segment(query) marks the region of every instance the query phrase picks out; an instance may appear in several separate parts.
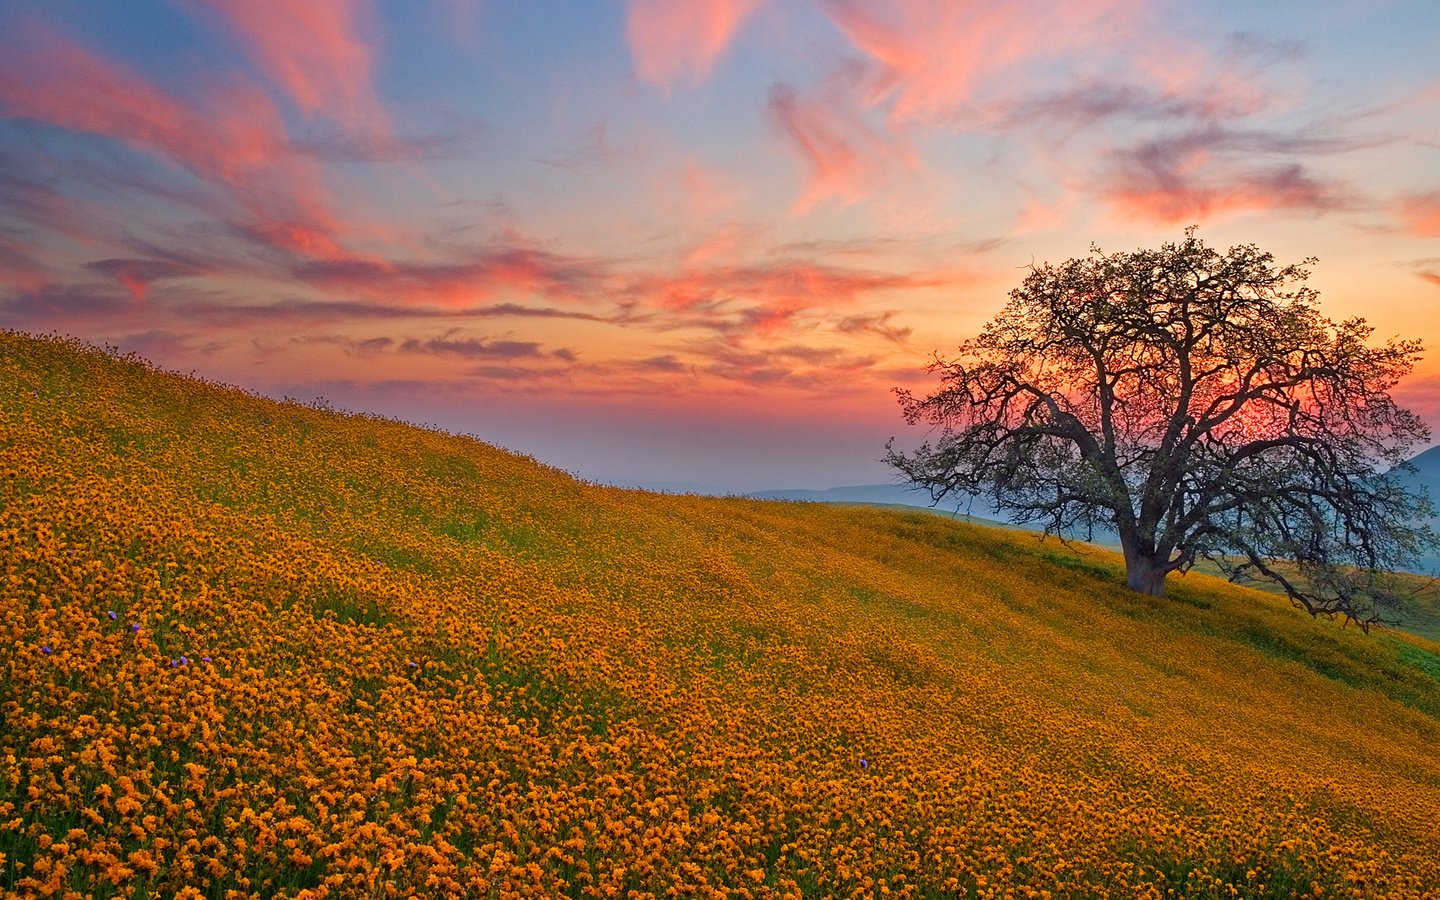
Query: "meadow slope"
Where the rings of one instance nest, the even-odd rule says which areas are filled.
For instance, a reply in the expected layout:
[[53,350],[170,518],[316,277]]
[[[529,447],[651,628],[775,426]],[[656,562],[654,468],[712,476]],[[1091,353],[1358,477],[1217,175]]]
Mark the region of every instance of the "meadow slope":
[[1365,634],[1295,612],[1276,597],[1191,574],[1163,601],[1125,591],[1114,556],[926,515],[863,508],[659,495],[594,486],[474,440],[245,394],[60,341],[0,332],[0,891],[61,896],[792,896],[1440,896],[1440,645],[1399,633]]

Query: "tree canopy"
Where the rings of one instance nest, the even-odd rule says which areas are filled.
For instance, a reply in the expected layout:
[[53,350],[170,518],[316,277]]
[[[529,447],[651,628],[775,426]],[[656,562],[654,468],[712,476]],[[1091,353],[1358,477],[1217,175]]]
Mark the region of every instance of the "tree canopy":
[[924,398],[897,389],[907,422],[932,425],[932,438],[909,454],[887,444],[887,460],[909,481],[928,488],[933,498],[982,494],[1019,520],[1062,534],[1097,525],[1115,530],[1124,554],[1130,588],[1163,597],[1166,575],[1209,559],[1232,577],[1268,578],[1311,614],[1338,615],[1367,627],[1386,620],[1402,598],[1388,570],[1404,565],[1437,542],[1425,520],[1432,512],[1429,502],[1386,476],[1430,436],[1421,419],[1395,403],[1389,392],[1421,355],[1419,341],[1393,339],[1374,346],[1371,327],[1360,317],[1334,322],[1319,313],[1318,294],[1305,283],[1315,259],[1278,267],[1272,255],[1248,243],[1221,253],[1204,245],[1191,228],[1181,242],[1107,256],[1093,246],[1090,256],[1031,268],[1002,311],[952,358],[935,357],[929,370],[940,377],[940,387]]

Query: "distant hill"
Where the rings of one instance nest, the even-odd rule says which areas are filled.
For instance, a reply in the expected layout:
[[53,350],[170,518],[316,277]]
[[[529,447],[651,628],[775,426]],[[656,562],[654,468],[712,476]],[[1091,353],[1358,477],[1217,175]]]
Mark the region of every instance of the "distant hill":
[[[1015,523],[1005,512],[996,510],[985,498],[976,497],[960,501],[952,497],[932,506],[929,495],[925,490],[901,484],[871,484],[838,487],[820,490],[795,489],[762,491],[749,494],[751,498],[844,504],[861,504],[888,507],[924,508],[932,511],[956,515],[960,518],[980,524],[1035,531],[1042,530],[1042,526],[1032,523]],[[1112,529],[1098,528],[1090,532],[1065,535],[1072,540],[1082,540],[1102,546],[1118,545],[1118,536]]]
[[[949,499],[940,504],[932,504],[930,496],[925,490],[902,484],[867,484],[835,487],[821,490],[791,489],[759,491],[747,495],[757,499],[767,499],[835,503],[871,503],[943,508],[950,511],[963,508],[968,505]],[[982,504],[976,511],[980,514],[991,511],[989,507]]]
[[1435,828],[1440,788],[1440,644],[1402,633],[1366,634],[1299,613],[1281,599],[1195,573],[1171,579],[1168,599],[1129,592],[1115,554],[915,511],[661,494],[596,485],[469,438],[258,397],[61,341],[0,332],[0,896],[137,897],[614,896],[849,897],[1436,897],[1440,884]]
[[1406,483],[1413,488],[1424,488],[1430,495],[1432,502],[1440,503],[1440,445],[1428,449],[1410,459],[1409,464],[1414,471],[1395,473]]
[[[1409,463],[1414,471],[1394,473],[1412,491],[1424,490],[1440,511],[1440,446],[1430,448],[1410,459]],[[1440,551],[1424,556],[1412,570],[1426,574],[1440,574]],[[1440,533],[1440,513],[1432,521],[1432,525]]]

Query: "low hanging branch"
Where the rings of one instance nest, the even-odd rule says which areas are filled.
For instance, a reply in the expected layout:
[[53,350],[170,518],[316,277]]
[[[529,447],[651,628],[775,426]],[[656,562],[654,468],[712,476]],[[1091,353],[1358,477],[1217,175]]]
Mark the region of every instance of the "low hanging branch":
[[1373,329],[1358,317],[1336,323],[1320,315],[1304,264],[1279,267],[1253,244],[1234,247],[1223,255],[1197,240],[1192,227],[1182,242],[1151,250],[1088,257],[1032,269],[1000,314],[951,359],[936,357],[929,370],[940,375],[941,388],[923,398],[897,390],[907,422],[929,424],[937,436],[908,455],[887,444],[887,461],[938,501],[949,495],[986,495],[1021,521],[1041,522],[1051,534],[1099,524],[1118,533],[1131,589],[1163,597],[1166,575],[1207,558],[1235,578],[1249,575],[1271,580],[1311,614],[1343,617],[1364,627],[1389,620],[1401,598],[1389,571],[1412,561],[1438,541],[1424,521],[1433,513],[1428,498],[1408,493],[1387,473],[1428,441],[1428,430],[1416,415],[1396,405],[1389,392],[1411,369],[1422,349],[1418,340],[1368,344]]

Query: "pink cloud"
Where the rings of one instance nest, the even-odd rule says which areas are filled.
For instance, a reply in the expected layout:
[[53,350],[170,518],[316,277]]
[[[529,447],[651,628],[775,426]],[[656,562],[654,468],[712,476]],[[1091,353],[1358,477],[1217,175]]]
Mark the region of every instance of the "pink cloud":
[[257,67],[275,84],[280,87],[307,116],[322,114],[335,118],[353,130],[388,134],[389,121],[371,83],[372,49],[360,36],[360,23],[370,12],[366,0],[327,0],[323,2],[294,3],[283,0],[203,0],[228,22],[237,38],[248,49]]
[[1295,162],[1264,167],[1247,162],[1253,150],[1278,142],[1275,138],[1238,135],[1219,128],[1207,127],[1114,153],[1112,171],[1100,181],[1098,191],[1114,212],[1127,219],[1145,219],[1168,225],[1194,223],[1218,215],[1243,211],[1290,210],[1318,213],[1348,208],[1353,200],[1343,186],[1323,181]]
[[222,186],[244,213],[249,231],[274,246],[313,257],[340,253],[333,237],[342,227],[329,210],[328,196],[316,165],[292,154],[280,114],[261,91],[234,83],[211,91],[202,104],[188,101],[161,89],[134,72],[97,55],[49,29],[30,26],[21,40],[11,43],[0,62],[0,112],[111,138],[177,163],[210,184]]
[[1440,288],[1440,272],[1424,271],[1418,273],[1420,278]]
[[777,84],[771,89],[768,106],[771,118],[784,137],[800,155],[809,169],[808,185],[794,205],[795,212],[804,212],[819,203],[833,199],[847,205],[868,196],[898,171],[913,170],[917,163],[914,154],[902,135],[874,127],[866,121],[863,110],[854,104],[854,93],[846,88],[847,76],[841,72],[816,91],[804,94],[787,85]]
[[708,78],[718,59],[728,46],[742,23],[760,4],[763,0],[689,0],[685,2],[670,0],[630,0],[627,11],[626,34],[637,75],[645,82],[660,86],[668,86],[683,81],[697,85]]
[[868,104],[888,103],[892,117],[898,120],[947,118],[993,85],[1012,90],[1021,63],[1122,38],[1144,5],[1134,0],[1088,0],[1059,4],[1034,0],[992,4],[979,0],[822,0],[821,6],[849,42],[880,66],[869,85]]
[[258,91],[233,90],[211,108],[225,111],[224,117],[206,117],[134,73],[97,56],[48,29],[32,28],[26,39],[10,44],[0,65],[0,107],[10,116],[45,121],[62,127],[105,135],[175,160],[199,174],[230,180],[275,156],[281,125],[278,115]]
[[1427,194],[1413,195],[1403,199],[1400,205],[1400,215],[1408,232],[1413,235],[1421,237],[1440,237],[1440,191]]

